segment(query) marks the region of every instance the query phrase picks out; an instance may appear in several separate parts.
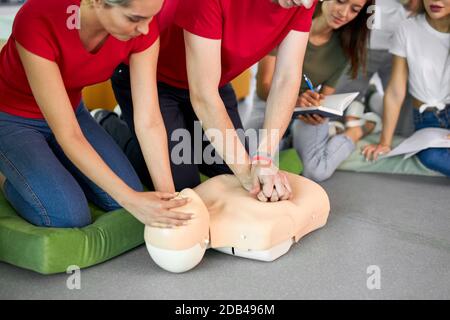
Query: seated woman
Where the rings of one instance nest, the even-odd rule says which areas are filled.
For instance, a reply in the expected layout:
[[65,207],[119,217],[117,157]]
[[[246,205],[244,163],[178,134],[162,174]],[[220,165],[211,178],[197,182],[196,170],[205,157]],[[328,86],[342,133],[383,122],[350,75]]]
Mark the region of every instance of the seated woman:
[[[407,83],[413,99],[413,107],[415,130],[432,127],[450,129],[450,11],[450,0],[437,2],[430,0],[424,0],[417,10],[417,15],[403,22],[398,29],[394,37],[390,51],[393,55],[393,67],[390,81],[384,97],[383,129],[379,143],[374,145],[369,145],[364,148],[363,153],[367,159],[377,160],[379,155],[385,154],[390,151],[395,127],[398,120],[400,109],[406,94]],[[450,148],[429,148],[418,153],[419,160],[428,168],[450,177]]]
[[289,183],[292,187],[292,199],[273,203],[265,203],[257,200],[242,188],[238,179],[232,175],[222,175],[212,178],[193,189],[184,189],[180,194],[180,198],[189,197],[193,201],[176,210],[183,212],[195,212],[195,217],[188,225],[173,229],[166,229],[147,227],[145,233],[145,237],[148,250],[155,262],[163,268],[172,272],[184,272],[196,266],[201,260],[208,246],[223,252],[242,257],[265,261],[273,261],[288,251],[291,245],[307,234],[325,225],[328,217],[330,206],[327,194],[320,186],[312,181],[293,174],[288,174]]
[[[324,96],[333,94],[338,80],[344,71],[346,65],[350,62],[352,77],[356,77],[360,68],[365,66],[366,51],[369,34],[369,29],[365,26],[369,17],[368,7],[373,4],[374,0],[332,0],[318,4],[315,12],[304,62],[304,72],[313,83],[322,87],[321,92],[313,92],[303,80],[300,93],[296,105],[309,106],[320,105],[320,101]],[[346,127],[344,132],[333,136],[329,132],[329,120],[318,115],[308,116],[300,116],[298,120],[294,121],[292,128],[294,146],[301,157],[304,164],[304,176],[317,181],[321,181],[330,177],[336,169],[354,150],[356,142],[365,135],[376,130],[376,124],[382,120],[373,113],[364,113],[364,106],[360,103],[354,103],[346,110]],[[259,62],[257,78],[257,95],[265,101],[271,84],[275,66],[276,56],[267,56]],[[247,127],[259,128],[261,124],[254,123]],[[251,114],[254,119],[259,116]]]
[[[106,81],[120,62],[129,62],[133,78],[139,79],[139,84],[132,84],[133,95],[136,99],[135,110],[141,120],[135,126],[154,135],[146,143],[164,151],[165,136],[158,104],[155,78],[159,41],[158,24],[151,19],[161,8],[163,0],[28,0],[17,14],[11,36],[0,54],[0,183],[6,198],[22,217],[34,225],[46,227],[82,227],[91,223],[91,217],[87,199],[108,212],[122,206],[143,223],[150,224],[163,222],[170,225],[179,225],[189,219],[189,215],[172,213],[167,209],[186,204],[186,200],[168,201],[174,194],[144,192],[141,183],[130,162],[110,137],[94,120],[81,102],[82,87]],[[170,171],[167,153],[160,152],[151,159],[150,171],[160,174],[153,177],[160,191],[175,191],[170,176],[162,174]],[[154,125],[149,127],[146,115],[153,120]],[[154,88],[149,95],[149,88]]]
[[[383,105],[382,101],[384,92],[387,87],[391,72],[392,66],[392,56],[389,52],[391,39],[398,25],[409,17],[411,12],[421,0],[375,0],[376,8],[373,12],[375,18],[374,22],[374,26],[371,31],[368,48],[365,71],[360,70],[356,78],[351,79],[349,74],[345,73],[340,78],[336,87],[336,93],[349,92],[358,92],[361,94],[355,99],[365,104],[368,109],[375,112],[381,116],[383,111]],[[412,110],[405,110],[408,108],[402,108],[402,113],[403,123],[399,122],[396,132],[402,135],[411,134],[412,124]],[[376,85],[371,82],[375,74],[379,81]],[[404,105],[410,101],[410,97],[408,95]]]

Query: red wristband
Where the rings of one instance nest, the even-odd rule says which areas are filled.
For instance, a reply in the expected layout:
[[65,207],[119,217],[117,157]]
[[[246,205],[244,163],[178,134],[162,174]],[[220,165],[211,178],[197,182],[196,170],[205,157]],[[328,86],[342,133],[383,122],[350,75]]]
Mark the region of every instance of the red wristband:
[[256,155],[251,158],[251,163],[253,163],[259,161],[265,161],[269,163],[270,164],[274,163],[273,162],[272,158],[260,155]]

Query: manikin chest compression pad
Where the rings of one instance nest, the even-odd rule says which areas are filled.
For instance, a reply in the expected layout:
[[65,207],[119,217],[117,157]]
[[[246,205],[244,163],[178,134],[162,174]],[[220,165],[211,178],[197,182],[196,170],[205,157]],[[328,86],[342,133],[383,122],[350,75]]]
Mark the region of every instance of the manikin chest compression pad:
[[272,203],[263,203],[249,196],[248,192],[241,187],[237,178],[231,175],[223,175],[212,178],[198,186],[195,190],[207,207],[210,215],[210,246],[214,248],[231,247],[243,250],[267,250],[287,240],[294,238],[296,242],[305,235],[325,225],[327,220],[330,209],[329,199],[325,191],[319,185],[312,181],[297,175],[287,174],[293,193],[292,200]]

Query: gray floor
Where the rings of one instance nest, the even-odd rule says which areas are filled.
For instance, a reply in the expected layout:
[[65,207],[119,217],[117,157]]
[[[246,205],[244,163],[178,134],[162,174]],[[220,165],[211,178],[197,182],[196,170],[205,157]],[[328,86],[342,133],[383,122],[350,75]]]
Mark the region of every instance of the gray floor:
[[[145,248],[141,247],[108,262],[81,271],[81,290],[69,290],[66,286],[67,275],[43,276],[0,263],[0,298],[51,299],[243,299],[407,299],[450,299],[450,179],[439,178],[361,174],[338,172],[332,179],[323,184],[330,196],[332,210],[328,224],[322,229],[306,237],[287,254],[275,262],[265,263],[238,258],[212,251],[208,251],[201,264],[193,271],[180,275],[170,274],[160,269],[152,262]],[[378,266],[380,271],[381,289],[369,290],[367,284],[369,266]]]

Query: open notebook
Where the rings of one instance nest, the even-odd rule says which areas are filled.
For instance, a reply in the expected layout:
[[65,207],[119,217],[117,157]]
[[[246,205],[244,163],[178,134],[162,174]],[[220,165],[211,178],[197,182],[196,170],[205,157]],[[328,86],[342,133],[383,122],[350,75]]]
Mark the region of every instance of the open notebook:
[[345,110],[350,104],[359,94],[359,92],[353,92],[351,93],[338,94],[330,95],[326,96],[322,102],[321,106],[315,107],[305,107],[299,106],[294,109],[293,118],[297,117],[298,115],[311,114],[316,114],[320,115],[324,117],[331,117],[343,116]]
[[447,135],[450,135],[450,129],[434,128],[426,128],[417,131],[412,135],[401,143],[395,148],[387,154],[380,157],[380,159],[399,155],[404,155],[404,159],[406,159],[425,149],[432,148],[450,148],[450,140]]

